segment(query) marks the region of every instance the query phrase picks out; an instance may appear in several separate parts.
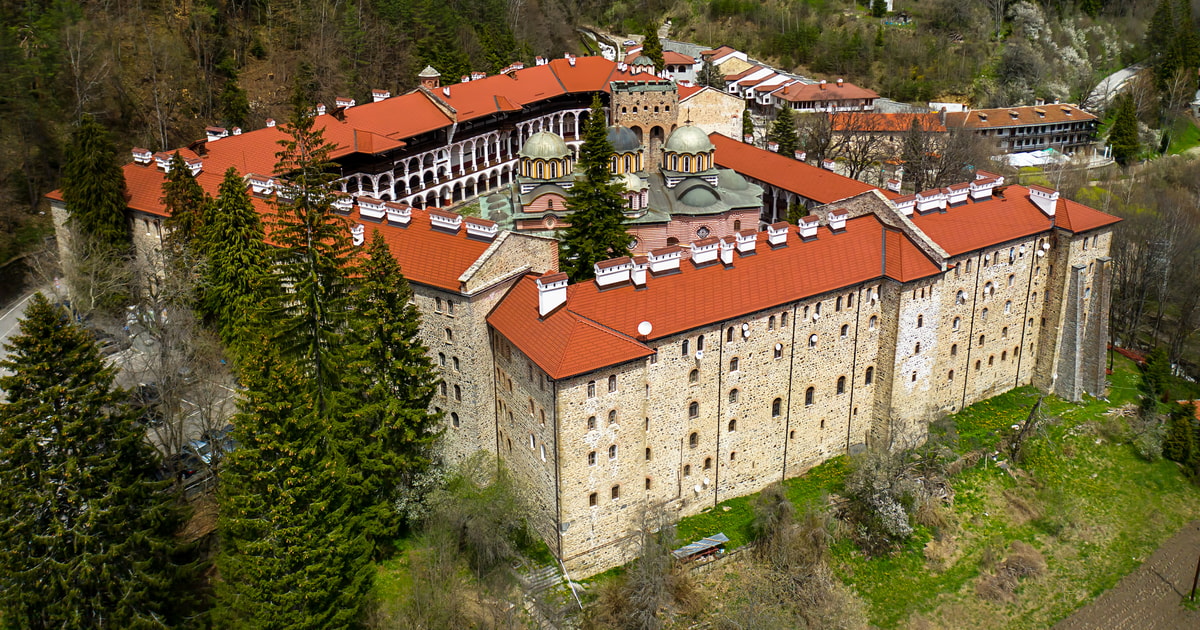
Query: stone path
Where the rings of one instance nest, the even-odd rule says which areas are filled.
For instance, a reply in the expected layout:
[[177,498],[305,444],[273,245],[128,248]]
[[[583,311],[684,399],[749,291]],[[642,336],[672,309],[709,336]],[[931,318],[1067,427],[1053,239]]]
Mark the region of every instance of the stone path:
[[1200,519],[1190,523],[1164,544],[1137,569],[1123,578],[1117,585],[1055,626],[1055,630],[1167,630],[1200,628],[1200,612],[1183,608],[1179,601],[1190,592],[1200,548]]

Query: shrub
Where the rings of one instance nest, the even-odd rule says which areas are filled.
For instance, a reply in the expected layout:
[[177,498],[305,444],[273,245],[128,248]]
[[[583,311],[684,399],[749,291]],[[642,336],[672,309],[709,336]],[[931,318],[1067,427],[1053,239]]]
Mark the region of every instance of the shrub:
[[[1010,601],[1021,579],[1039,576],[1046,570],[1046,562],[1041,553],[1027,543],[1018,540],[1011,544],[1008,555],[1000,565],[992,570],[985,570],[976,585],[976,593],[982,598],[993,601]],[[982,558],[980,563],[987,569],[987,565]]]
[[1195,448],[1194,441],[1194,430],[1193,426],[1194,412],[1184,407],[1179,407],[1171,415],[1169,420],[1165,438],[1162,445],[1162,453],[1167,459],[1187,465],[1193,457]]

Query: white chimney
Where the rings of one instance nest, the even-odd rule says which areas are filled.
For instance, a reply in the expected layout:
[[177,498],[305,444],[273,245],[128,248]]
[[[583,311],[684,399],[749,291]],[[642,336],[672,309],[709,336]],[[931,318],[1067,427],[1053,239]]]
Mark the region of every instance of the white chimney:
[[768,243],[773,247],[783,246],[787,244],[787,236],[790,225],[786,222],[778,222],[768,226]]
[[734,252],[737,240],[734,236],[726,236],[721,239],[720,244],[720,261],[727,267],[732,265],[734,260]]
[[357,200],[360,215],[366,218],[374,219],[378,220],[383,218],[385,214],[385,206],[383,201],[375,198],[364,196],[360,196]]
[[354,107],[356,103],[355,99],[347,97],[336,97],[335,102],[336,107],[343,108],[347,108]]
[[498,223],[486,219],[470,217],[465,219],[466,227],[468,236],[479,240],[492,241],[498,233]]
[[239,127],[233,127],[231,131],[232,135],[237,136],[242,134],[242,129]]
[[325,115],[326,111],[326,106],[322,103],[318,103],[316,106],[316,115],[318,116]]
[[806,152],[801,150],[796,150],[794,153],[794,158],[799,161],[806,161]]
[[633,267],[631,271],[631,280],[635,287],[645,287],[647,275],[647,271],[649,264],[647,256],[635,256],[633,259]]
[[226,137],[230,134],[227,129],[220,127],[206,127],[206,138],[208,142],[213,142]]
[[747,134],[743,135],[743,142],[747,144],[752,144],[753,142],[753,135],[751,134]]
[[379,102],[387,99],[391,97],[390,91],[376,89],[372,91],[372,96],[373,102]]
[[803,240],[808,240],[816,238],[819,224],[819,217],[815,215],[808,215],[800,219],[799,226],[800,235]]
[[899,193],[901,188],[901,181],[897,179],[889,179],[886,184],[886,188],[890,191],[894,192]]
[[986,179],[992,179],[996,180],[996,186],[1003,186],[1005,181],[1003,176],[993,173],[981,170],[977,170],[975,174],[976,175],[975,180]]
[[842,87],[844,86],[844,82],[842,78],[838,78],[837,81],[837,87],[841,88]]
[[1056,209],[1059,198],[1059,192],[1039,185],[1031,185],[1029,188],[1030,198],[1038,207],[1043,213],[1052,218],[1055,216]]
[[835,209],[828,214],[828,225],[831,231],[838,232],[844,229],[849,215],[848,211],[844,209]]
[[269,196],[274,193],[275,182],[274,178],[252,173],[244,177],[250,186],[252,194],[258,196]]
[[778,152],[779,146],[778,142],[770,141],[767,144],[767,150],[774,152]]
[[356,224],[351,229],[352,242],[354,246],[362,246],[365,241],[365,226],[361,224]]
[[335,193],[332,205],[333,209],[337,212],[344,215],[349,214],[353,208],[354,200],[348,193]]
[[965,203],[971,188],[970,183],[963,182],[954,184],[946,188],[947,192],[949,206],[953,206],[957,204]]
[[894,199],[893,201],[898,211],[905,216],[912,216],[917,199],[916,195],[907,195]]
[[405,204],[394,202],[385,202],[384,207],[388,223],[399,225],[406,226],[411,222],[411,207]]
[[462,75],[460,78],[460,83],[466,83],[470,82],[470,76],[468,75]]
[[634,264],[630,257],[620,257],[594,263],[595,281],[599,288],[617,285],[630,281],[632,271]]
[[185,161],[193,177],[197,175],[202,171],[203,163],[200,158],[196,157],[197,158],[187,158]]
[[916,210],[919,212],[925,212],[937,209],[945,209],[946,206],[947,196],[945,189],[941,188],[936,188],[917,193],[916,198]]
[[680,267],[680,261],[683,249],[678,246],[667,246],[667,247],[651,250],[648,255],[649,269],[652,274],[668,273],[674,271],[678,271]]
[[977,179],[969,183],[970,196],[974,200],[988,199],[992,196],[993,188],[998,185],[996,178],[983,178]]
[[538,66],[546,65],[549,61],[547,59],[541,56],[535,56],[535,65]]
[[718,257],[719,253],[720,240],[716,237],[711,237],[690,243],[691,259],[694,265],[701,266],[716,261]]
[[822,167],[826,170],[833,171],[835,168],[835,160],[827,158],[822,160]]
[[568,276],[561,272],[540,277],[536,281],[539,294],[539,316],[543,317],[565,303],[567,299]]
[[269,118],[265,120],[266,127],[271,128],[276,126],[276,122],[273,118]]
[[737,251],[743,256],[750,255],[755,253],[757,238],[757,232],[752,229],[746,229],[738,232],[736,236],[737,246]]
[[462,216],[458,214],[434,209],[429,209],[428,213],[431,221],[432,227],[457,232],[462,224]]
[[146,165],[153,161],[153,154],[149,149],[141,148],[133,148],[132,153],[133,161],[138,164]]

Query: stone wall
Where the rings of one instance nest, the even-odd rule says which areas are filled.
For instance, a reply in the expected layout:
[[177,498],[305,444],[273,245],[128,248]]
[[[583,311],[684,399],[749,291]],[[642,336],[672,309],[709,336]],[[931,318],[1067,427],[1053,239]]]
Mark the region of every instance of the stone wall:
[[711,89],[703,89],[679,104],[680,119],[684,121],[690,120],[692,125],[700,128],[707,133],[718,133],[737,140],[742,139],[742,118],[746,105],[745,100],[719,90]]
[[612,123],[628,127],[633,130],[647,150],[647,170],[657,171],[661,164],[661,145],[678,125],[678,95],[674,83],[664,83],[613,84],[610,110]]

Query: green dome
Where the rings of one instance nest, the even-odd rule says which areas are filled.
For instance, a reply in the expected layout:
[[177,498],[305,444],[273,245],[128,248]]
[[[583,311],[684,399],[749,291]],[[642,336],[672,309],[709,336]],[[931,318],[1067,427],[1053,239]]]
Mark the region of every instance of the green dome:
[[701,208],[711,206],[718,202],[718,196],[706,186],[701,185],[697,185],[683,192],[679,197],[679,201],[688,206]]
[[712,151],[714,147],[703,130],[693,126],[685,126],[679,128],[672,133],[663,147],[665,151],[678,153],[695,154]]
[[718,179],[719,186],[728,190],[737,191],[747,190],[750,186],[744,177],[731,169],[724,169],[719,172]]
[[638,66],[654,66],[654,61],[648,57],[644,55],[640,55],[632,61],[631,65]]
[[625,153],[639,151],[642,147],[635,133],[627,127],[617,125],[608,127],[607,138],[615,153]]
[[531,136],[523,145],[519,153],[520,157],[538,159],[558,159],[571,156],[571,152],[562,138],[552,132],[540,132]]

